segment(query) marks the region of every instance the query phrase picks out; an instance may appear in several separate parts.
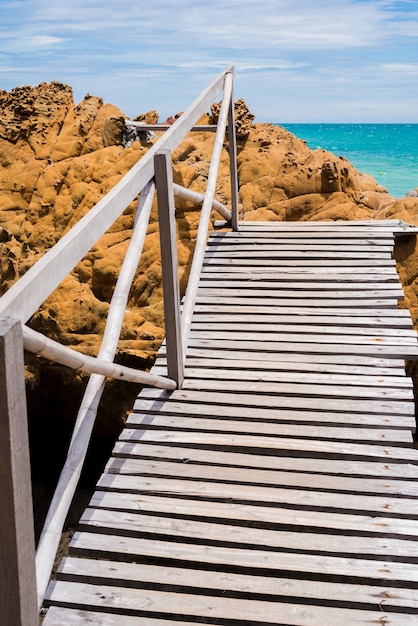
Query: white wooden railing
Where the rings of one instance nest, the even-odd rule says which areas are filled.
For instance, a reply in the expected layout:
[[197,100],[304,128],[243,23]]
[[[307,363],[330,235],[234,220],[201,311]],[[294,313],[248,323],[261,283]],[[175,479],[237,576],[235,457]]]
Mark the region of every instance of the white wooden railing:
[[[181,386],[184,374],[184,359],[212,209],[216,210],[238,231],[238,193],[233,96],[233,67],[229,67],[212,82],[140,160],[102,200],[0,298],[0,613],[2,623],[18,626],[31,626],[37,623],[64,524],[84,462],[99,403],[107,376],[170,390]],[[30,317],[122,213],[140,193],[131,241],[112,298],[101,348],[97,358],[86,356],[47,338],[24,325]],[[70,367],[91,373],[76,421],[66,461],[55,491],[35,555],[24,376],[23,348]],[[167,376],[163,377],[115,364],[114,359],[129,292],[144,244],[155,188],[157,192],[162,264],[167,360]],[[171,154],[222,91],[223,95],[208,177],[206,193],[202,195],[173,184]],[[182,308],[180,304],[174,204],[174,194],[202,204],[201,214],[193,260]],[[231,181],[231,211],[214,198],[219,165],[226,132],[229,143]]]

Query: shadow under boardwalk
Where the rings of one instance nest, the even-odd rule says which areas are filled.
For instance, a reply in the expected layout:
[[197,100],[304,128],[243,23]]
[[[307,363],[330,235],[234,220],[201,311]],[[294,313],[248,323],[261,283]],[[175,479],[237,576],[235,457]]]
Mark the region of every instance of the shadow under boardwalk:
[[[406,227],[398,221],[379,222],[299,223],[242,223],[240,233],[216,232],[210,236],[191,329],[183,389],[170,392],[146,388],[140,394],[71,545],[70,556],[62,561],[58,576],[49,586],[45,626],[96,624],[124,626],[160,626],[190,624],[334,626],[338,624],[407,626],[418,623],[418,451],[413,449],[411,432],[415,427],[412,385],[404,370],[404,359],[418,357],[417,337],[407,311],[397,307],[403,296],[392,257],[394,232]],[[153,370],[165,372],[164,346]]]

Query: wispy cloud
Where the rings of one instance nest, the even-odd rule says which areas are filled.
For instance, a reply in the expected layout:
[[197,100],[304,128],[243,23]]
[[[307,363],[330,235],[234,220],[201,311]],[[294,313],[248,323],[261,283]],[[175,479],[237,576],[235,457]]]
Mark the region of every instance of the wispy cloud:
[[418,98],[418,89],[410,78],[415,75],[418,46],[418,13],[415,0],[341,0],[333,5],[327,0],[262,0],[175,0],[154,0],[150,3],[127,0],[122,4],[111,0],[3,0],[0,22],[0,88],[11,89],[16,81],[34,84],[55,79],[72,85],[76,98],[81,99],[85,92],[95,93],[116,104],[130,116],[149,108],[158,108],[163,116],[182,109],[221,68],[234,62],[237,74],[235,94],[249,100],[258,118],[273,119],[278,110],[285,121],[352,120],[391,121],[401,114],[410,121],[418,120],[417,108],[411,104],[405,110],[405,94]]

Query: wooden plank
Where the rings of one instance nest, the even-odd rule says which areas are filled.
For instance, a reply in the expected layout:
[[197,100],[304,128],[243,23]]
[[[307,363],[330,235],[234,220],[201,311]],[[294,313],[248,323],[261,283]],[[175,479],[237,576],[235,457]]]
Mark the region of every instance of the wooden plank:
[[[313,306],[299,307],[280,307],[280,310],[275,310],[273,315],[287,315],[292,316],[295,320],[300,316],[306,316],[313,317],[313,323],[319,317],[326,317],[331,316],[341,318],[341,317],[362,318],[369,317],[371,323],[374,323],[373,318],[391,318],[402,327],[405,326],[412,328],[411,318],[408,310],[395,308],[393,311],[375,309],[371,308],[366,311],[355,309],[347,310],[343,308],[337,308],[334,303],[334,307],[327,308],[324,312]],[[201,313],[238,313],[243,316],[250,314],[255,314],[260,315],[271,314],[271,307],[265,306],[244,305],[241,307],[225,305],[223,301],[211,305],[200,304],[195,307],[195,315]]]
[[345,264],[339,265],[334,265],[330,259],[328,266],[307,264],[301,262],[297,266],[293,263],[280,266],[280,271],[277,270],[277,266],[270,266],[267,262],[263,265],[258,265],[252,268],[245,265],[241,266],[238,262],[233,264],[220,260],[213,259],[210,264],[205,264],[203,268],[202,273],[206,276],[211,274],[215,277],[220,273],[224,273],[229,276],[240,274],[244,277],[256,275],[269,277],[274,276],[278,276],[283,280],[290,279],[301,280],[305,280],[310,277],[320,277],[325,281],[331,280],[350,279],[362,281],[376,281],[380,280],[387,281],[399,282],[399,277],[395,265],[379,265],[371,269],[370,267],[358,265],[351,267]]
[[306,454],[347,456],[368,458],[367,457],[391,460],[406,460],[414,462],[416,458],[416,451],[407,447],[398,447],[389,444],[388,446],[338,441],[329,441],[317,439],[301,439],[281,437],[255,436],[250,435],[183,431],[177,432],[152,430],[140,431],[133,429],[125,428],[120,437],[121,441],[139,442],[140,441],[167,444],[178,444],[182,446],[196,445],[209,447],[214,446],[220,448],[231,448],[238,451],[244,450],[248,453],[260,453],[267,450],[294,452],[301,455]]
[[[328,250],[314,250],[310,251],[300,250],[285,250],[281,248],[272,250],[249,250],[245,251],[240,248],[234,251],[223,249],[215,249],[207,251],[205,255],[205,261],[208,262],[211,258],[222,259],[220,258],[235,259],[251,259],[251,260],[259,258],[261,251],[264,263],[270,257],[274,259],[308,259],[312,260],[321,259],[329,259],[331,252]],[[387,259],[391,259],[391,250],[370,251],[369,247],[362,250],[358,250],[353,251],[345,250],[332,250],[332,257],[349,261],[356,259]]]
[[400,328],[397,324],[398,317],[375,318],[343,316],[336,317],[319,314],[315,315],[288,315],[277,313],[264,313],[266,314],[222,312],[222,307],[217,314],[208,312],[195,312],[192,325],[194,330],[213,330],[220,327],[235,330],[242,330],[244,323],[249,330],[257,330],[262,333],[267,327],[269,332],[292,332],[340,334],[373,335],[378,331],[382,336],[411,337],[417,339],[417,332],[413,329],[411,324]]
[[[329,268],[333,271],[348,269],[352,267],[363,271],[364,268],[370,268],[370,264],[366,256],[354,258],[350,254],[350,260],[342,256],[333,259],[328,255],[321,258],[309,259],[311,258],[303,257],[297,259],[287,258],[269,258],[253,256],[250,258],[240,258],[237,254],[235,257],[219,256],[213,254],[209,257],[206,257],[204,262],[203,267],[222,266],[229,268],[238,267],[247,268],[248,266],[256,268],[262,268],[270,270],[275,267],[295,269],[298,271],[304,268]],[[377,268],[389,268],[393,271],[396,271],[396,261],[385,254],[383,258],[378,257],[373,260],[373,271]]]
[[416,540],[416,520],[401,517],[377,516],[309,510],[297,510],[271,506],[254,505],[239,503],[209,501],[152,494],[120,493],[97,490],[92,497],[90,506],[108,510],[141,512],[168,515],[182,519],[202,519],[229,520],[253,525],[258,523],[264,527],[296,530],[300,527],[314,532],[317,528],[320,532],[335,531],[350,533],[364,533],[403,536]]
[[386,614],[377,607],[374,611],[366,611],[304,605],[300,606],[284,603],[277,604],[270,602],[198,595],[100,585],[84,585],[83,583],[55,581],[51,589],[50,598],[61,605],[70,607],[74,605],[74,596],[76,596],[80,606],[88,608],[108,608],[116,609],[120,612],[136,615],[155,613],[159,616],[163,615],[174,618],[178,616],[189,617],[198,617],[227,620],[232,619],[241,624],[253,624],[259,621],[266,623],[277,624],[278,611],[282,621],[290,626],[335,626],[338,619],[345,619],[348,623],[367,624],[377,620],[392,626],[408,626],[416,621],[414,616],[391,612]]
[[[233,380],[264,382],[295,382],[295,372],[299,372],[297,383],[308,383],[332,385],[336,384],[364,386],[369,387],[382,387],[387,391],[392,388],[397,389],[401,388],[411,390],[412,386],[411,380],[404,375],[396,376],[377,374],[371,376],[370,371],[357,373],[351,370],[341,369],[341,373],[332,373],[325,367],[315,364],[314,371],[309,371],[309,365],[305,368],[304,363],[295,364],[295,370],[292,372],[292,364],[283,363],[281,368],[263,368],[263,361],[255,361],[256,367],[251,367],[244,361],[239,360],[231,361],[224,359],[197,359],[189,358],[187,362],[187,378]],[[154,374],[163,371],[164,364],[153,367]]]
[[[229,352],[217,350],[217,346],[210,346],[207,342],[204,346],[198,347],[190,346],[187,353],[192,357],[198,358],[202,357],[207,358],[222,358],[225,360],[234,360],[241,359],[249,366],[252,361],[258,361],[263,358],[267,362],[271,364],[291,362],[295,363],[306,361],[307,363],[326,364],[339,364],[347,369],[352,366],[361,366],[368,367],[372,370],[375,368],[389,368],[397,375],[402,375],[405,371],[405,365],[403,359],[387,358],[368,355],[364,356],[351,354],[316,354],[281,352],[273,353],[275,352],[259,354],[255,351],[243,350],[238,354],[234,351]],[[164,357],[164,349],[161,349],[161,356]]]
[[79,528],[80,532],[94,532],[98,526],[103,533],[113,535],[123,534],[128,536],[145,537],[152,535],[160,536],[163,540],[168,537],[184,541],[222,542],[231,545],[256,546],[268,550],[280,550],[330,554],[339,557],[353,555],[364,557],[396,558],[412,561],[418,557],[418,543],[415,539],[381,537],[377,535],[364,537],[351,535],[338,535],[286,530],[274,530],[231,525],[226,520],[221,524],[205,521],[178,519],[165,516],[145,515],[140,513],[111,511],[87,508],[80,521]]
[[[169,415],[205,416],[231,419],[238,418],[249,420],[254,420],[257,424],[261,421],[288,422],[307,424],[312,423],[319,425],[324,424],[343,424],[347,426],[352,424],[371,427],[389,428],[393,427],[406,429],[410,438],[411,431],[415,426],[415,419],[413,415],[398,414],[390,415],[342,412],[306,410],[269,408],[226,405],[215,405],[200,403],[193,403],[169,401],[169,402],[139,398],[135,401],[134,411],[152,415],[156,414]],[[136,419],[136,413],[128,415],[127,424],[134,424]]]
[[325,273],[309,271],[295,273],[295,271],[289,271],[285,272],[281,267],[279,272],[276,268],[268,270],[265,268],[244,268],[235,266],[231,269],[226,266],[208,266],[202,271],[201,281],[218,281],[220,278],[225,281],[250,281],[254,283],[256,281],[269,281],[281,284],[306,282],[321,283],[345,283],[350,284],[354,283],[379,284],[399,285],[399,279],[394,271],[387,271],[377,274],[378,273],[369,274],[365,271],[349,272],[347,267],[347,272],[340,272],[332,271]]
[[418,515],[418,500],[407,497],[376,496],[359,494],[327,492],[311,489],[290,489],[275,487],[258,486],[256,490],[252,485],[209,482],[173,478],[169,480],[165,477],[149,476],[145,477],[139,476],[108,474],[103,474],[98,483],[98,488],[102,490],[141,493],[155,493],[205,499],[220,499],[230,501],[244,501],[250,503],[274,504],[275,506],[296,507],[318,510],[324,508],[328,512],[354,512],[363,513],[368,512],[379,515],[392,513],[396,516],[407,516],[416,519]]
[[[300,375],[295,383],[290,380],[277,381],[272,379],[268,381],[259,380],[263,377],[229,376],[228,378],[211,376],[203,371],[196,371],[194,376],[188,376],[181,389],[216,390],[234,392],[278,394],[293,396],[316,396],[346,398],[382,399],[412,401],[413,397],[412,388],[403,388],[395,387],[388,389],[379,386],[363,385],[356,385],[355,381],[351,384],[336,380],[322,383],[318,381],[311,381]],[[203,373],[204,377],[198,376]]]
[[37,621],[38,610],[35,565],[35,550],[31,486],[30,477],[30,466],[24,374],[23,343],[21,324],[18,320],[0,318],[0,477],[1,481],[0,500],[0,526],[1,530],[0,551],[0,614],[2,623],[17,626],[33,626]]
[[321,581],[304,581],[287,578],[276,578],[229,573],[215,572],[208,570],[194,570],[192,580],[190,580],[190,571],[184,568],[164,567],[142,563],[140,570],[131,563],[106,562],[94,560],[67,557],[60,566],[59,577],[68,581],[77,581],[81,576],[91,584],[108,584],[117,571],[118,581],[125,581],[131,584],[148,584],[170,585],[178,587],[199,588],[205,595],[210,590],[230,591],[271,596],[271,600],[278,597],[283,601],[288,598],[304,598],[310,601],[315,596],[325,604],[338,602],[344,605],[349,602],[352,608],[357,605],[381,605],[385,607],[401,607],[418,608],[418,602],[413,589],[409,589],[363,585],[337,584]]
[[335,285],[330,283],[319,284],[313,281],[306,283],[299,283],[287,284],[285,288],[277,281],[247,281],[223,280],[208,281],[200,279],[199,292],[211,294],[213,289],[220,295],[234,295],[241,296],[248,292],[250,297],[263,297],[268,294],[272,297],[278,297],[289,298],[293,292],[295,298],[301,297],[306,298],[319,296],[317,298],[329,297],[330,293],[337,298],[346,297],[354,298],[358,297],[365,298],[390,297],[403,299],[404,293],[400,286],[393,284],[378,284],[356,283],[338,284],[337,289]]
[[[267,284],[264,289],[262,284],[257,283],[257,288],[247,282],[234,288],[227,286],[223,286],[220,280],[218,286],[215,282],[209,286],[201,281],[198,292],[200,297],[215,295],[222,300],[223,296],[232,297],[262,298],[269,299],[287,299],[291,298],[295,300],[312,298],[316,300],[326,299],[330,297],[330,289],[317,288],[312,284],[310,289],[304,289],[298,290],[297,285],[293,285],[291,289],[283,289],[273,288]],[[348,298],[353,299],[367,299],[392,298],[395,300],[403,297],[403,291],[398,288],[386,288],[370,289],[366,286],[363,290],[358,284],[354,290],[348,289],[332,290],[332,299]]]
[[163,412],[158,414],[131,414],[128,423],[129,427],[143,430],[148,428],[159,429],[166,428],[184,430],[241,433],[260,435],[297,437],[302,438],[331,439],[350,441],[365,441],[397,445],[401,443],[412,446],[412,435],[410,431],[403,429],[380,429],[366,428],[364,424],[360,426],[351,427],[327,425],[323,426],[317,424],[313,425],[277,423],[272,421],[266,423],[258,421],[248,421],[210,418],[206,419],[191,416],[186,412],[179,417],[173,416],[166,416]]
[[281,353],[292,353],[296,351],[307,354],[328,354],[341,355],[341,359],[345,360],[344,355],[348,358],[352,355],[401,359],[415,360],[418,355],[417,345],[406,342],[397,344],[386,342],[367,342],[363,339],[356,344],[344,343],[315,343],[303,340],[296,342],[287,342],[285,337],[282,341],[278,339],[274,341],[250,340],[239,339],[239,333],[236,339],[226,338],[201,337],[197,334],[191,333],[189,344],[191,348],[208,348],[227,351],[256,352],[260,356],[265,352],[272,352],[277,355]]
[[386,335],[382,333],[358,333],[354,331],[350,333],[338,333],[337,326],[334,334],[326,334],[312,326],[305,327],[305,332],[292,332],[286,325],[281,330],[273,325],[263,325],[261,329],[256,325],[251,326],[244,323],[244,325],[234,325],[230,324],[220,325],[202,324],[200,328],[193,327],[190,338],[213,339],[211,340],[236,338],[246,341],[265,341],[267,335],[271,342],[294,342],[330,344],[349,344],[374,345],[377,341],[379,345],[412,346],[418,350],[418,342],[416,334]]
[[331,474],[346,476],[367,476],[379,478],[398,478],[416,480],[418,476],[418,465],[415,460],[410,459],[405,462],[400,459],[393,459],[389,461],[371,458],[364,460],[354,460],[350,457],[346,458],[315,455],[308,456],[282,455],[276,452],[265,451],[261,454],[247,454],[242,451],[220,451],[216,449],[209,450],[203,447],[184,447],[180,444],[174,447],[169,444],[127,441],[119,441],[115,446],[113,454],[125,457],[129,455],[135,458],[145,458],[159,460],[171,460],[184,463],[208,463],[239,467],[246,468],[265,468],[267,464],[270,469]]
[[215,305],[219,305],[221,301],[223,305],[247,306],[250,305],[259,307],[262,306],[270,309],[277,308],[289,307],[300,308],[315,308],[323,310],[327,308],[331,309],[339,306],[342,312],[348,309],[354,308],[363,309],[363,315],[365,308],[395,309],[398,305],[398,299],[394,298],[348,298],[348,296],[341,296],[340,300],[337,304],[335,299],[315,297],[307,298],[283,298],[279,296],[273,297],[249,297],[248,294],[243,297],[229,295],[225,296],[199,293],[196,300],[196,304]]
[[[66,608],[55,606],[51,606],[48,610],[47,614],[43,622],[43,626],[80,626],[86,626],[87,623],[90,626],[115,626],[115,613],[109,613],[85,610],[80,608]],[[131,616],[117,613],[117,626],[174,626],[174,624],[164,619],[154,619],[149,617]],[[196,622],[188,622],[182,621],[176,619],[175,626],[194,626]]]
[[265,469],[259,470],[247,468],[244,473],[242,468],[210,466],[206,464],[200,465],[147,460],[116,457],[108,461],[105,471],[110,474],[137,476],[165,476],[168,480],[172,478],[181,478],[197,480],[207,480],[228,483],[241,483],[268,486],[278,486],[295,487],[299,489],[311,489],[313,484],[316,490],[327,491],[339,491],[349,493],[367,493],[418,497],[418,486],[411,481],[391,480],[386,477],[380,479],[331,476],[309,472],[299,473]]
[[276,577],[281,572],[302,572],[319,575],[323,581],[328,576],[340,576],[346,578],[343,582],[355,582],[357,578],[367,579],[369,584],[373,580],[389,585],[391,581],[397,581],[407,588],[418,582],[418,569],[415,564],[353,558],[343,558],[262,550],[212,546],[201,546],[192,544],[160,541],[156,540],[114,536],[91,533],[82,533],[76,532],[71,543],[71,552],[74,556],[83,555],[89,557],[93,555],[113,558],[113,554],[128,562],[136,559],[143,560],[148,556],[176,560],[180,568],[191,562],[215,565],[219,568],[233,566],[248,568],[253,575],[258,568],[263,572],[272,571]]
[[[215,405],[225,405],[266,407],[272,407],[276,409],[285,408],[314,410],[347,412],[347,401],[329,398],[317,399],[313,398],[294,397],[290,399],[282,396],[242,394],[229,392],[208,391],[204,393],[194,390],[176,390],[166,393],[155,388],[144,388],[141,393],[141,397],[156,400],[168,400],[192,402],[198,402]],[[351,412],[363,414],[370,413],[377,413],[383,417],[387,414],[392,415],[402,414],[409,415],[414,415],[414,408],[411,402],[400,402],[388,400],[382,401],[361,400],[351,399],[349,407]]]
[[372,241],[382,241],[389,245],[394,245],[393,229],[361,229],[342,229],[338,228],[328,229],[323,228],[319,230],[313,229],[304,230],[297,228],[284,232],[279,229],[269,231],[268,229],[256,230],[246,230],[245,228],[239,233],[228,231],[221,232],[215,231],[210,234],[209,242],[214,243],[228,241],[244,242],[248,240],[270,240],[279,244],[289,241],[294,241],[299,243],[310,242],[317,240],[325,240],[333,245],[338,245],[339,242],[354,244],[368,242],[369,238]]
[[160,229],[160,245],[161,253],[165,326],[166,340],[168,347],[167,355],[168,363],[168,377],[174,380],[181,387],[184,375],[184,365],[183,346],[180,317],[180,292],[178,274],[178,265],[176,241],[175,210],[172,174],[171,153],[167,150],[159,150],[155,156],[155,176],[158,200],[158,210]]
[[415,345],[405,343],[401,345],[381,345],[381,342],[359,343],[355,345],[340,343],[317,344],[304,342],[269,341],[257,341],[233,339],[220,339],[202,338],[191,333],[189,344],[191,348],[201,348],[208,347],[214,349],[226,351],[255,352],[260,356],[265,352],[284,353],[288,352],[293,353],[297,351],[308,354],[328,354],[341,355],[341,359],[346,355],[352,355],[365,356],[415,360],[418,356],[418,351]]

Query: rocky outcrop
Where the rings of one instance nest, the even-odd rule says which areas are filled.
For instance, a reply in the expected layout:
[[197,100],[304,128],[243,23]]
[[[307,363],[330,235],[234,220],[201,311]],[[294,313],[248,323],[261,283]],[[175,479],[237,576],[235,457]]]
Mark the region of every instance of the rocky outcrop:
[[[55,243],[142,157],[157,138],[123,144],[124,115],[118,108],[88,94],[79,105],[74,105],[71,88],[59,83],[42,84],[37,87],[24,87],[0,93],[0,267],[2,293]],[[240,99],[235,106],[237,133],[241,218],[252,220],[317,220],[399,218],[418,224],[418,197],[394,199],[369,176],[362,175],[347,160],[322,150],[313,151],[302,141],[280,127],[269,124],[256,124],[244,101]],[[51,337],[89,354],[97,354],[113,289],[130,237],[135,209],[133,202],[33,317],[29,324]],[[117,355],[118,361],[135,367],[149,367],[164,336],[158,225],[154,206],[143,255],[132,288]],[[200,192],[205,189],[214,134],[208,132],[190,133],[173,154],[173,174],[175,182]],[[28,355],[27,360],[28,389],[35,406],[37,395],[62,387],[62,396],[69,399],[60,408],[60,414],[73,413],[73,398],[79,398],[85,377]],[[179,240],[178,250],[180,267],[181,289],[185,290],[199,219],[199,211],[189,201],[177,200],[176,206]],[[100,412],[98,430],[104,432],[116,431],[121,425],[125,410],[129,410],[136,390],[112,382],[109,393],[119,398],[119,416],[107,414],[105,401]],[[418,264],[416,253],[412,250],[400,260],[404,283],[412,291],[408,297],[417,322]],[[222,155],[216,197],[227,205],[230,200],[228,151],[226,146]],[[220,107],[215,105],[199,123],[215,121]],[[154,123],[158,122],[158,113],[151,111],[136,120]]]

